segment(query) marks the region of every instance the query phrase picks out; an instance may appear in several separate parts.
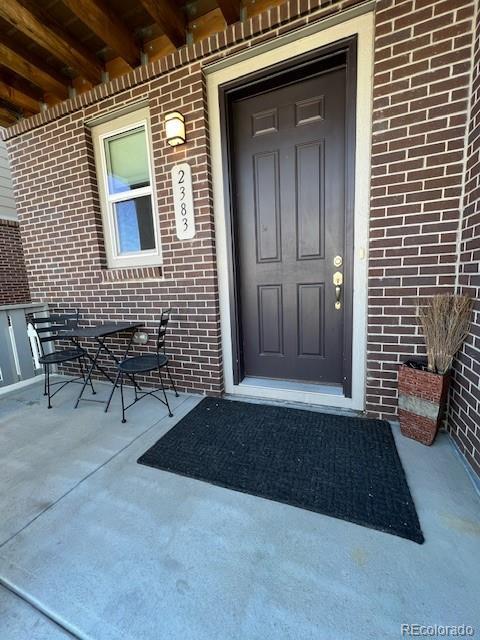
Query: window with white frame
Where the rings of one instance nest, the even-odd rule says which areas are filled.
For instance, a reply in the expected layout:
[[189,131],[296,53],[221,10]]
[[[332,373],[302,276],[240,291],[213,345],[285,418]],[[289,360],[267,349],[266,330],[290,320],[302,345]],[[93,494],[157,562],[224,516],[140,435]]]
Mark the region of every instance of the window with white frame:
[[150,127],[148,109],[145,108],[93,127],[92,131],[99,189],[108,266],[112,268],[155,265],[161,264],[161,252],[159,228],[153,179]]

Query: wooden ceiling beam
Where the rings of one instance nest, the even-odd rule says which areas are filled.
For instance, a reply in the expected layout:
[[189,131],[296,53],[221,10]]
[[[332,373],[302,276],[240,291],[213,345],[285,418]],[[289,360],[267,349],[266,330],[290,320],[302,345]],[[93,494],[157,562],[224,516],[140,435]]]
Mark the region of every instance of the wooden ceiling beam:
[[0,61],[2,65],[14,72],[45,91],[50,92],[62,99],[68,98],[68,80],[66,77],[64,82],[60,82],[57,77],[52,75],[38,64],[31,62],[6,45],[0,42]]
[[12,25],[58,59],[70,66],[91,81],[98,84],[102,79],[102,67],[96,57],[59,28],[47,14],[30,0],[22,0],[22,4],[17,0],[0,0],[0,17]]
[[227,24],[232,24],[240,20],[241,10],[241,4],[240,0],[217,0],[217,3],[224,17]]
[[4,80],[0,79],[0,98],[20,109],[35,113],[40,111],[40,104],[38,100],[19,89],[8,84]]
[[182,46],[186,41],[186,26],[185,17],[180,8],[175,4],[173,0],[139,0],[144,8],[160,27],[169,40],[177,47]]
[[114,12],[101,0],[61,0],[65,5],[104,42],[108,45],[133,68],[140,63],[140,50],[137,46],[131,34]]
[[2,61],[0,58],[0,80],[1,80],[13,88],[16,89],[40,103],[43,102],[43,91],[38,87],[34,85],[6,69],[1,66]]
[[19,118],[19,114],[16,112],[11,110],[4,106],[0,106],[0,126],[9,126],[16,123]]
[[33,53],[23,45],[19,45],[17,38],[10,34],[4,32],[0,32],[0,42],[9,49],[32,65],[43,71],[43,72],[51,77],[54,81],[63,86],[70,86],[71,82],[71,77],[53,67],[45,62],[44,58],[39,56],[40,54]]

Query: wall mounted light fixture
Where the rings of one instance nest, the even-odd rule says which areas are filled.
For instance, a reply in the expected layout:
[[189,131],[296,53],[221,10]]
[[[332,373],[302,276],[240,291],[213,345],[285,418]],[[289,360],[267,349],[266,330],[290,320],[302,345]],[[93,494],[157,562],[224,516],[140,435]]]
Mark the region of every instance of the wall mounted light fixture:
[[164,119],[167,142],[172,146],[176,146],[185,143],[186,139],[185,128],[185,120],[184,115],[177,111],[166,113]]

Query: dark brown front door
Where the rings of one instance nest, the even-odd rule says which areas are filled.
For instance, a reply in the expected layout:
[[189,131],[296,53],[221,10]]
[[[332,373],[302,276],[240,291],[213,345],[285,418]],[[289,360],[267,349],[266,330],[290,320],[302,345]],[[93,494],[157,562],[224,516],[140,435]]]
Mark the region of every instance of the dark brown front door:
[[[352,283],[345,278],[346,249],[350,246],[346,236],[353,231],[346,221],[345,184],[346,69],[341,68],[258,95],[234,101],[232,105],[233,130],[232,149],[234,172],[235,216],[237,242],[240,340],[243,354],[243,374],[247,376],[336,384],[343,384],[346,378],[345,359],[345,333],[353,330],[344,312]],[[332,277],[339,271],[344,279],[340,292],[340,308],[336,308],[336,291]],[[342,266],[334,266],[337,255],[342,259]]]

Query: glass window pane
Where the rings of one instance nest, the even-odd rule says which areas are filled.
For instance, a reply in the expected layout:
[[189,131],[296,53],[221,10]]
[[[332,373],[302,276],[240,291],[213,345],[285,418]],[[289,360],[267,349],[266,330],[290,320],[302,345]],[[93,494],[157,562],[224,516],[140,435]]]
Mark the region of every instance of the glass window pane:
[[155,240],[151,196],[140,197],[114,203],[118,242],[118,250],[119,254],[149,250],[155,249]]
[[107,165],[109,193],[114,194],[150,185],[148,165],[148,156],[146,142],[146,136],[144,127],[139,128],[108,138],[104,141]]

